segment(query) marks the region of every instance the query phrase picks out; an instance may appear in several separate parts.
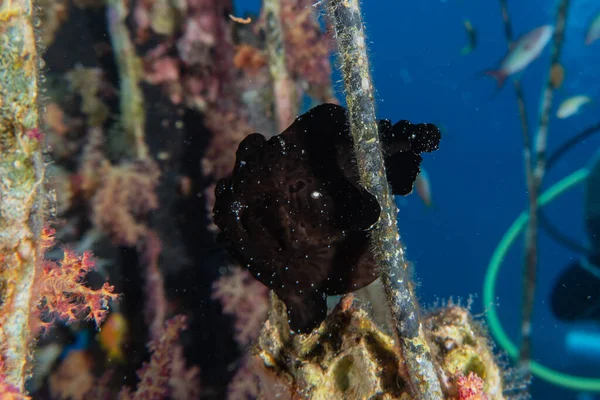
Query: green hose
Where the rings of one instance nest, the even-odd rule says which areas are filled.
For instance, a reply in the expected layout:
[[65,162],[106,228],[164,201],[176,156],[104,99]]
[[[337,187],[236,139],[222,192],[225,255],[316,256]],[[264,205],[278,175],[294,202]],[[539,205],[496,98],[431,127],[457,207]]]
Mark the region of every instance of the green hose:
[[[486,315],[490,331],[498,344],[514,359],[519,359],[519,350],[504,330],[499,319],[495,306],[495,286],[501,266],[507,252],[526,225],[528,218],[528,212],[522,212],[509,228],[495,250],[489,264],[484,281],[483,294],[484,307],[487,311]],[[584,377],[561,373],[536,362],[530,361],[530,370],[532,374],[553,384],[574,390],[600,392],[600,378]],[[586,169],[580,169],[555,184],[542,194],[539,199],[539,206],[542,207],[554,200],[554,199],[585,179],[590,171]]]

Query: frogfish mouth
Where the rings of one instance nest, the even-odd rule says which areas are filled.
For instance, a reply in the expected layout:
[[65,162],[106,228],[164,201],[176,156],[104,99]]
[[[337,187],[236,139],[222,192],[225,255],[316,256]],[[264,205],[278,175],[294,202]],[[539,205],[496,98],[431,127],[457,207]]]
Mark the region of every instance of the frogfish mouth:
[[[346,294],[368,285],[380,275],[369,242],[369,231],[379,220],[381,209],[376,197],[361,186],[346,111],[343,107],[332,104],[324,104],[313,108],[297,118],[284,132],[267,140],[261,133],[250,134],[239,145],[232,175],[217,182],[214,221],[220,230],[218,239],[241,265],[247,268],[256,279],[275,292],[286,305],[291,331],[307,334],[323,321],[327,314],[326,296]],[[389,120],[379,120],[378,124],[388,180],[395,195],[410,194],[415,180],[420,171],[421,153],[438,149],[441,136],[439,129],[431,124],[413,124],[405,120],[392,125]]]

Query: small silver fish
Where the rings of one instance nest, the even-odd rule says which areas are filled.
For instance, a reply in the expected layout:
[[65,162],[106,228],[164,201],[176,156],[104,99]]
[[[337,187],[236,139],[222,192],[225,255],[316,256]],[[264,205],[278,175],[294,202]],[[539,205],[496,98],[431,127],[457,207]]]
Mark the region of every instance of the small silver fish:
[[427,208],[432,206],[431,184],[430,181],[429,176],[425,169],[421,166],[421,171],[417,177],[415,181],[415,188],[418,195],[424,203]]
[[538,58],[541,53],[552,37],[554,30],[553,26],[549,25],[545,25],[535,29],[520,37],[514,44],[512,48],[504,58],[501,63],[498,69],[484,72],[498,81],[498,87],[502,87],[506,78],[525,69],[531,62]]
[[592,101],[591,97],[584,95],[576,95],[578,96],[573,96],[563,101],[560,105],[557,111],[556,116],[560,119],[564,119],[572,116],[579,112],[582,107]]
[[600,39],[600,13],[598,13],[592,20],[588,28],[586,35],[585,44],[588,45],[592,44],[596,40]]

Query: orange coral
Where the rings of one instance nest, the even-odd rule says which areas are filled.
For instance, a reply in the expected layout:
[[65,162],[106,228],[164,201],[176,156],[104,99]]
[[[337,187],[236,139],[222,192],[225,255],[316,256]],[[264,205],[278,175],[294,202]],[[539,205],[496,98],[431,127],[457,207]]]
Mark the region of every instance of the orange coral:
[[246,70],[250,72],[255,72],[266,65],[266,58],[264,54],[257,48],[247,44],[242,44],[235,47],[236,52],[233,59],[233,63],[236,68]]
[[43,252],[55,246],[55,239],[56,229],[46,226],[42,228],[38,244],[39,244],[40,248]]

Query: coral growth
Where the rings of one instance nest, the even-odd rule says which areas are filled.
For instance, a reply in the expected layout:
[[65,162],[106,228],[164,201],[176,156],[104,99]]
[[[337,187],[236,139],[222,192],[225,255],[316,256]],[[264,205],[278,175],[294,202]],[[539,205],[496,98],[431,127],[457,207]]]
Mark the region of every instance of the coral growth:
[[54,41],[56,33],[62,23],[68,19],[68,2],[65,0],[40,0],[37,5],[42,13],[39,17],[42,21],[44,28],[42,31],[42,41],[45,46],[49,46]]
[[141,237],[147,233],[147,228],[142,218],[150,212],[158,207],[158,201],[155,190],[160,176],[160,172],[156,164],[151,160],[126,162],[115,166],[106,163],[100,171],[102,178],[99,188],[92,201],[94,213],[93,218],[95,224],[101,229],[112,237],[115,242],[127,245],[135,245]]
[[456,377],[456,383],[458,390],[458,400],[488,400],[488,398],[484,391],[484,383],[481,377],[473,372],[469,372],[468,376],[464,376],[462,373],[458,373]]
[[[245,118],[233,112],[224,112],[215,110],[207,115],[205,122],[206,126],[213,134],[206,152],[202,161],[202,171],[205,176],[210,178],[216,180],[226,177],[231,171],[231,166],[235,164],[235,151],[231,151],[252,131]],[[215,198],[215,186],[211,184],[205,189],[206,207],[209,222],[211,221],[211,230],[216,230],[216,226],[212,223],[212,216]]]
[[322,30],[316,16],[315,8],[311,0],[283,0],[281,13],[283,24],[286,52],[286,65],[292,76],[301,87],[305,87],[308,94],[319,102],[335,102],[331,89],[331,65],[329,59],[332,50],[335,46],[331,33]]
[[7,381],[6,376],[3,372],[6,368],[2,359],[0,356],[0,400],[31,400],[31,397],[23,395],[19,389],[15,385],[11,384]]
[[[46,333],[55,322],[60,321],[66,324],[70,324],[80,320],[92,320],[98,328],[109,313],[109,302],[116,302],[120,296],[113,291],[113,287],[105,281],[100,288],[94,289],[86,286],[85,282],[88,274],[96,268],[91,252],[87,251],[80,255],[64,247],[62,257],[58,262],[46,259],[41,262],[41,268],[33,286],[33,298],[31,314],[33,318],[30,322],[30,339],[34,338],[40,329]],[[81,368],[70,369],[66,365],[67,369],[58,371],[54,384],[58,393],[69,393],[65,395],[56,395],[60,398],[83,398],[81,381],[77,384],[73,384],[72,379],[74,375],[82,379]],[[39,249],[43,254],[55,246],[55,230],[47,227],[42,229],[38,241]],[[0,378],[6,372],[4,357],[0,354]],[[9,390],[7,383],[0,379],[0,389]],[[4,334],[4,330],[0,326],[0,333]],[[91,374],[89,380],[91,385],[92,379]],[[13,397],[17,399],[26,397]]]
[[[443,382],[451,382],[455,376],[463,376],[469,382],[474,383],[478,382],[469,374],[473,373],[482,379],[483,390],[488,396],[490,400],[502,398],[502,372],[496,364],[494,355],[490,349],[489,340],[482,326],[473,320],[468,311],[458,306],[450,304],[445,307],[433,311],[429,313],[424,323],[433,348],[436,352],[436,357],[444,372]],[[460,385],[461,380],[459,378],[456,383]],[[452,386],[452,382],[447,384]]]
[[171,395],[174,400],[190,400],[199,399],[201,394],[200,372],[200,368],[196,366],[187,367],[184,354],[184,350],[182,346],[177,343],[172,350],[173,356],[171,367],[171,374],[169,383],[172,393]]
[[[55,261],[43,257],[55,243],[53,230],[42,230],[45,217],[61,216],[59,237],[75,248],[90,248],[103,257],[99,272],[120,278],[114,282],[128,297],[117,315],[130,329],[123,364],[109,363],[97,346],[103,335],[95,336],[89,348],[68,351],[39,378],[55,398],[114,398],[124,383],[133,387],[134,373],[144,358],[143,344],[149,339],[149,359],[138,371],[137,389],[121,389],[121,399],[197,399],[201,388],[222,395],[227,381],[199,383],[200,368],[186,366],[186,361],[203,362],[207,349],[215,351],[210,340],[199,339],[219,317],[209,316],[208,294],[196,287],[210,284],[223,260],[213,261],[214,242],[205,225],[203,205],[212,213],[215,181],[230,174],[239,142],[251,132],[261,131],[269,138],[278,132],[276,120],[282,115],[293,117],[305,96],[315,103],[332,102],[330,53],[334,45],[318,20],[318,9],[311,0],[272,0],[279,12],[241,25],[226,16],[234,13],[232,0],[108,0],[40,1],[41,32],[30,0],[13,0],[0,14],[0,107],[0,288],[0,400],[25,399],[22,386],[28,374],[33,334],[56,321],[70,323],[84,318],[98,325],[107,317],[109,304],[119,297],[107,282],[97,286],[88,274],[95,268],[90,252],[52,251]],[[311,336],[290,336],[285,307],[275,299],[271,318],[264,323],[269,305],[267,288],[253,279],[246,269],[236,268],[213,284],[212,298],[221,301],[224,314],[234,317],[233,333],[240,349],[248,349],[263,332],[252,354],[218,354],[220,366],[211,358],[211,376],[229,376],[226,368],[239,367],[229,386],[230,399],[259,397],[258,374],[262,383],[262,396],[345,398],[370,396],[408,399],[407,371],[396,341],[347,298]],[[448,399],[499,399],[500,376],[484,338],[463,309],[449,307],[424,319]],[[45,72],[50,102],[39,112],[37,39],[48,46]],[[181,277],[174,272],[174,263],[185,264],[193,290],[181,289]],[[180,312],[193,314],[194,332],[179,342],[188,317],[165,318]],[[39,346],[53,345],[61,355],[65,344],[46,334]],[[91,324],[73,324],[64,330],[78,335]],[[276,15],[278,42],[266,38]],[[186,204],[169,184],[179,178]],[[49,168],[41,154],[45,145],[53,160]],[[284,79],[279,79],[270,70],[275,62]],[[231,338],[218,334],[217,345]],[[276,109],[283,96],[285,113]],[[276,61],[268,52],[277,49]]]
[[[234,267],[229,274],[223,275],[214,283],[212,297],[220,301],[224,313],[233,316],[235,333],[234,337],[239,346],[246,350],[248,346],[253,344],[257,339],[261,328],[267,316],[269,301],[268,290],[264,285],[255,280],[248,271],[238,267]],[[236,372],[228,386],[228,400],[244,400],[258,397],[258,378],[253,367],[251,358],[246,354],[241,360]]]
[[[163,334],[160,338],[151,341],[148,346],[151,353],[150,361],[146,362],[137,373],[140,379],[138,386],[134,392],[127,388],[123,389],[120,394],[120,400],[147,400],[169,398],[177,398],[175,397],[170,397],[172,392],[182,393],[186,396],[191,396],[190,391],[197,391],[199,386],[196,381],[198,370],[194,368],[187,371],[182,371],[182,366],[174,363],[173,351],[177,349],[179,336],[182,330],[186,329],[187,326],[186,317],[179,315],[174,317],[166,322]],[[178,389],[174,390],[173,383],[177,383],[180,385]],[[174,372],[180,373],[185,372],[183,375],[174,376]],[[184,375],[188,380],[184,382],[181,379]],[[181,383],[184,383],[186,387],[181,387]],[[195,397],[183,397],[180,399],[189,398]]]
[[[352,296],[345,297],[319,328],[308,335],[290,335],[284,304],[273,295],[270,314],[253,351],[254,362],[262,367],[254,370],[261,376],[261,398],[291,399],[298,395],[313,399],[340,398],[366,398],[411,399],[409,382],[402,355],[394,339],[373,323],[365,311],[352,305]],[[430,342],[436,368],[447,379],[442,379],[445,398],[503,400],[501,374],[485,338],[466,310],[457,306],[449,306],[424,316],[425,334]]]
[[73,93],[76,93],[81,99],[81,110],[88,118],[88,124],[94,127],[98,127],[102,126],[109,116],[109,108],[101,97],[102,91],[106,91],[106,84],[103,80],[103,76],[104,72],[98,68],[86,68],[81,66],[77,66],[66,74],[66,78]]
[[91,372],[92,362],[90,355],[81,350],[70,352],[65,360],[64,359],[57,371],[50,376],[49,381],[49,388],[53,398],[60,399],[85,400],[92,389],[94,385],[94,377]]
[[255,371],[254,361],[251,357],[247,356],[243,358],[240,366],[231,380],[228,386],[228,391],[227,400],[242,400],[255,399],[259,397],[258,376]]
[[[265,324],[253,354],[262,362],[261,381],[261,392],[264,394],[271,391],[275,382],[280,382],[279,388],[285,388],[284,392],[276,393],[283,399],[293,398],[293,393],[300,393],[306,398],[318,399],[335,398],[370,398],[378,394],[384,394],[391,399],[405,398],[408,390],[405,383],[404,371],[400,369],[401,357],[392,338],[381,333],[377,327],[372,323],[365,312],[351,307],[352,300],[350,296],[346,297],[337,308],[316,331],[309,335],[290,335],[284,304],[273,296],[272,300],[273,304],[269,318]],[[292,364],[284,361],[289,358],[296,361]]]
[[222,276],[213,285],[213,292],[212,297],[219,300],[222,305],[224,313],[235,317],[234,321],[236,342],[241,346],[245,346],[252,343],[258,336],[259,331],[267,316],[268,302],[268,290],[264,285],[254,279],[248,271],[240,268],[234,268],[230,274]]
[[[66,323],[72,323],[81,319],[93,320],[98,328],[107,315],[109,302],[118,300],[118,294],[112,292],[114,287],[105,282],[99,289],[94,290],[84,285],[84,281],[88,273],[94,270],[95,265],[91,252],[87,251],[80,256],[71,250],[65,248],[62,260],[56,262],[47,260],[44,263],[41,276],[38,283],[38,294],[40,298],[40,306],[38,310],[42,318],[41,327],[46,331],[54,320],[60,320]],[[54,230],[46,228],[42,231],[41,246],[44,250],[50,248],[54,245]]]
[[205,124],[214,134],[202,162],[202,169],[205,176],[209,176],[216,180],[226,177],[231,171],[232,167],[235,163],[235,149],[239,144],[248,134],[252,132],[246,121],[234,112],[225,112],[215,111],[207,115]]
[[256,74],[262,67],[266,66],[266,59],[264,54],[257,48],[248,44],[242,44],[235,47],[236,51],[233,60],[233,65],[237,68],[248,72],[252,74]]

